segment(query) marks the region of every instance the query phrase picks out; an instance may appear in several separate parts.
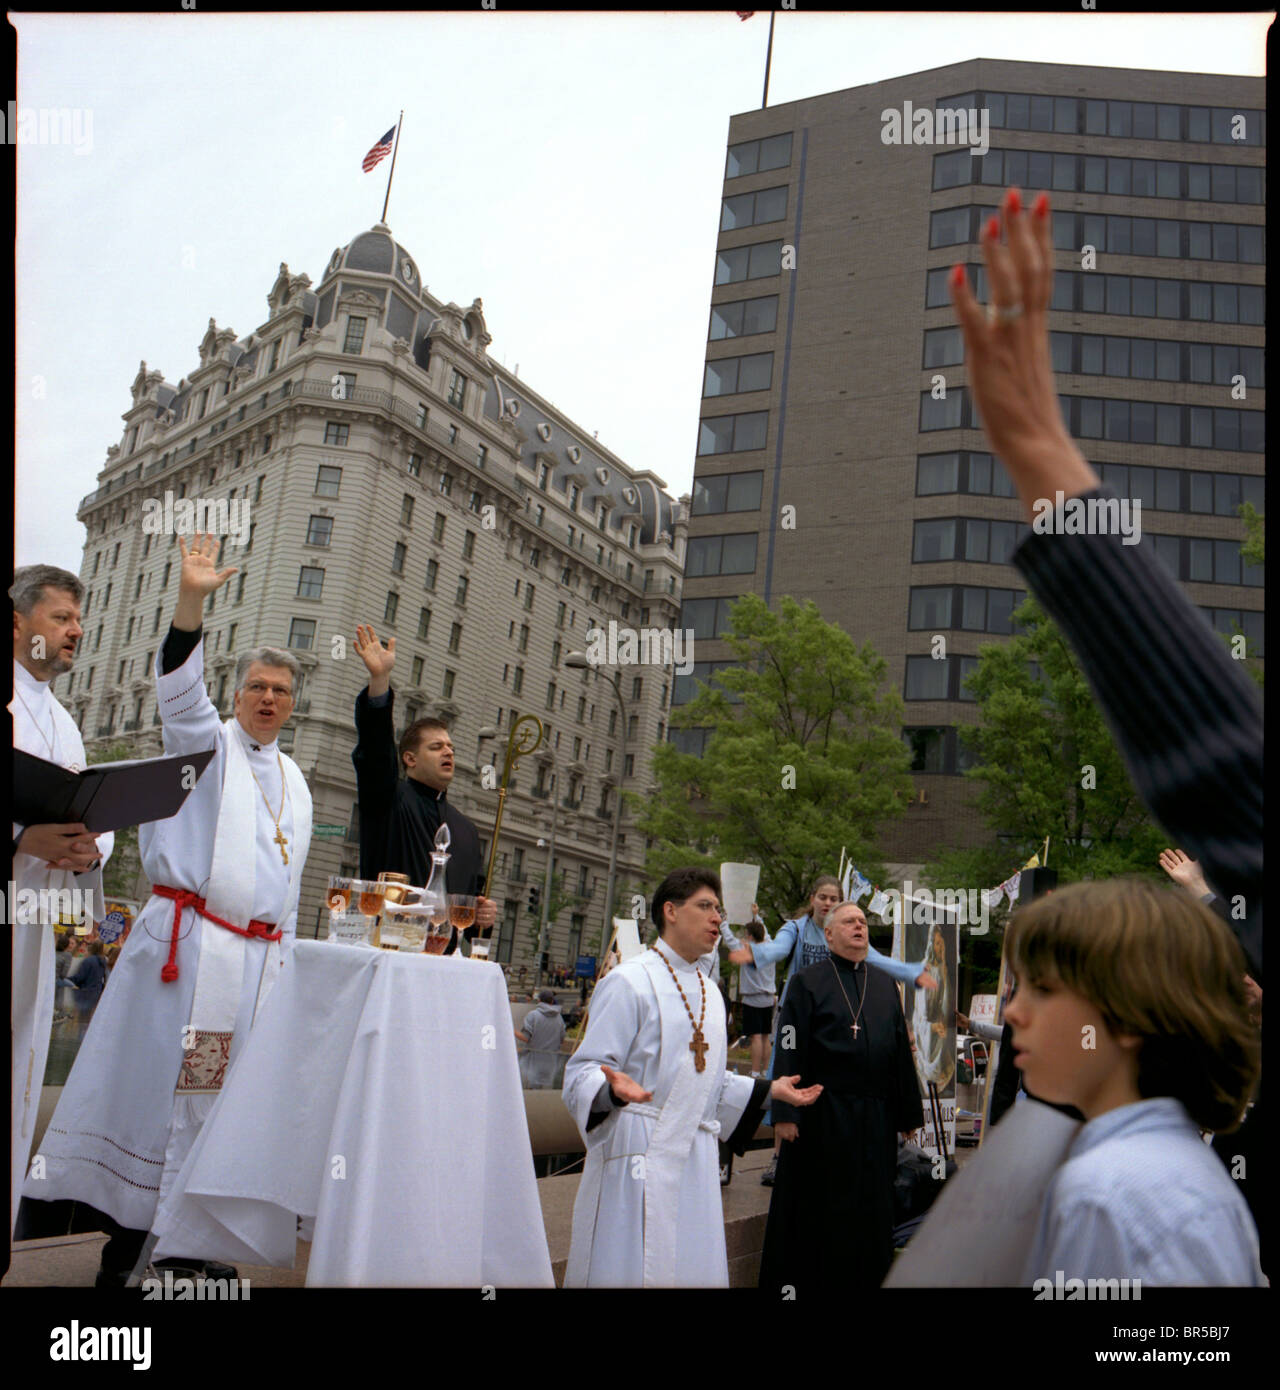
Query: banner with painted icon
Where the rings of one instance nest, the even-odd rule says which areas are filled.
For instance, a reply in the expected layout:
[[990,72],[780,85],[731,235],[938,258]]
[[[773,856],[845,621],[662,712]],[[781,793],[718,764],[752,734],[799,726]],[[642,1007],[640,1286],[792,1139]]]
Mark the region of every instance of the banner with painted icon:
[[893,958],[914,963],[924,961],[926,970],[939,984],[935,990],[913,984],[902,985],[904,1010],[925,1112],[925,1127],[912,1139],[928,1152],[937,1155],[944,1144],[947,1155],[954,1153],[956,1110],[956,1039],[955,1016],[958,981],[959,930],[958,909],[926,898],[902,898],[900,912],[895,912]]

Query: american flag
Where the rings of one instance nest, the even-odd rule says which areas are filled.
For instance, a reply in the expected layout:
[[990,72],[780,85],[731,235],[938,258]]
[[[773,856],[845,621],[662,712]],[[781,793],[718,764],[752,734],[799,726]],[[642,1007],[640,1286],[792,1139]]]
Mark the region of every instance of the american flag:
[[392,126],[384,135],[370,150],[364,157],[362,164],[362,169],[365,173],[370,171],[385,157],[391,153],[396,128]]

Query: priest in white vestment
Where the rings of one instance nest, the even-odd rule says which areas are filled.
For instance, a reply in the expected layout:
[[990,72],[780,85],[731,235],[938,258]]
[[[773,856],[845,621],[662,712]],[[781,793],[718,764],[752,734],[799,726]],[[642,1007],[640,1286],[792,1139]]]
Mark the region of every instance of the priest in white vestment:
[[[98,1284],[123,1283],[140,1253],[157,1208],[197,1136],[295,937],[300,878],[311,835],[312,801],[301,772],[277,747],[277,733],[292,711],[299,663],[288,651],[262,647],[243,655],[236,666],[235,715],[223,723],[204,686],[202,627],[203,600],[236,572],[216,570],[217,541],[196,536],[189,551],[179,537],[183,558],[179,599],[172,626],[155,665],[166,755],[214,749],[214,756],[175,817],[141,826],[139,849],[153,891],[119,957],[42,1144],[47,1177],[25,1184],[25,1198],[80,1201],[106,1216],[112,1239],[104,1251]],[[199,1264],[200,1251],[157,1252],[184,1264]]]
[[[55,999],[55,930],[62,911],[88,927],[101,920],[105,910],[101,869],[115,845],[113,832],[93,836],[82,824],[24,825],[13,823],[13,864],[9,921],[12,925],[11,1232],[14,1224],[33,1139],[49,1045]],[[36,565],[17,570],[11,592],[14,611],[14,696],[8,707],[13,718],[13,747],[75,772],[87,766],[82,737],[70,714],[52,694],[52,679],[71,670],[83,631],[80,621],[84,587],[74,574],[52,566]]]
[[710,869],[688,868],[672,872],[655,893],[651,913],[661,932],[657,944],[610,971],[596,987],[582,1044],[566,1066],[563,1096],[588,1146],[574,1211],[572,1243],[565,1278],[565,1287],[727,1287],[728,1275],[717,1141],[719,1135],[739,1154],[745,1152],[771,1095],[801,1106],[815,1102],[822,1086],[797,1089],[798,1077],[754,1080],[726,1070],[727,1045],[725,1012],[718,989],[697,963],[720,940],[720,881]]

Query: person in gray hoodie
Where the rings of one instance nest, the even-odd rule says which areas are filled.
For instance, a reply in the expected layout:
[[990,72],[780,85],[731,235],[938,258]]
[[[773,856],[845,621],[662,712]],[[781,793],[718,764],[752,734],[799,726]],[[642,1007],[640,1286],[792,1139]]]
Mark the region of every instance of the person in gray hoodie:
[[539,1002],[526,1016],[520,1029],[515,1031],[515,1038],[525,1046],[519,1057],[522,1082],[525,1089],[540,1089],[552,1087],[555,1083],[556,1061],[566,1029],[564,1020],[554,994],[550,989],[543,989],[539,996]]

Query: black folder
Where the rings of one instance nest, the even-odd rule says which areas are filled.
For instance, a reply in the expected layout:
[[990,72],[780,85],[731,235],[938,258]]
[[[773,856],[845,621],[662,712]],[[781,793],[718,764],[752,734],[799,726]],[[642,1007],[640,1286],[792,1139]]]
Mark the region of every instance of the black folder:
[[170,818],[180,809],[192,787],[183,785],[185,769],[194,768],[197,782],[214,755],[213,749],[171,756],[97,764],[77,773],[18,749],[14,749],[14,820],[23,825],[82,823],[95,834]]

